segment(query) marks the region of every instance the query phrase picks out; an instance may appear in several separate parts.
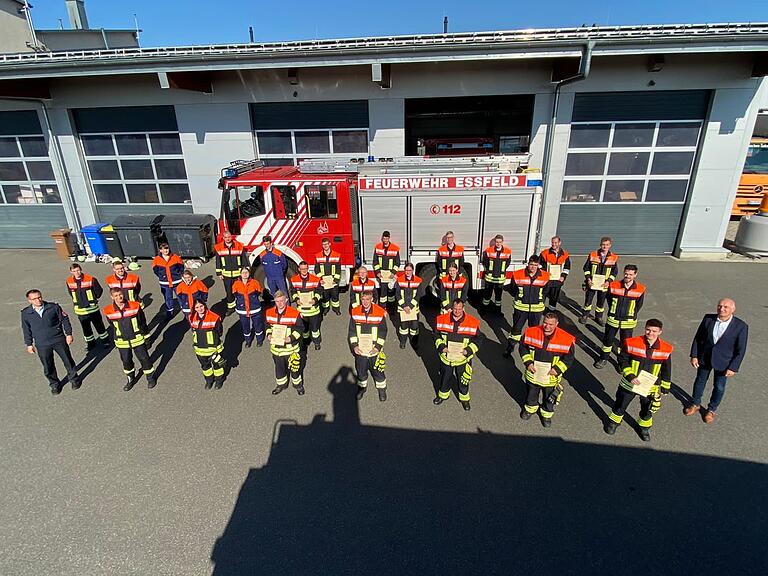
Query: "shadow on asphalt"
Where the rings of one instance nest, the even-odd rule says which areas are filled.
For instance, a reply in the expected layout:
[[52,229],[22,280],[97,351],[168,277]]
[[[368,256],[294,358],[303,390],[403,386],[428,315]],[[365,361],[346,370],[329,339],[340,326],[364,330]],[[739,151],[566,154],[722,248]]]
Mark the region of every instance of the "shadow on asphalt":
[[300,574],[713,574],[766,574],[764,539],[768,524],[766,514],[755,514],[755,497],[764,491],[768,474],[767,465],[714,457],[565,441],[559,438],[417,430],[364,425],[360,423],[353,370],[343,366],[327,386],[333,397],[333,421],[318,413],[309,426],[281,420],[275,426],[270,456],[264,467],[250,470],[243,482],[230,519],[211,551],[213,576]]
[[[178,319],[175,323],[168,325],[162,333],[162,337],[159,342],[154,344],[151,351],[151,358],[152,362],[155,367],[155,376],[159,379],[181,343],[189,328],[189,323],[182,313],[176,312]],[[158,333],[155,333],[154,338],[150,337],[152,342],[154,343]],[[160,324],[157,332],[161,329],[164,324]],[[202,379],[202,373],[200,377]]]

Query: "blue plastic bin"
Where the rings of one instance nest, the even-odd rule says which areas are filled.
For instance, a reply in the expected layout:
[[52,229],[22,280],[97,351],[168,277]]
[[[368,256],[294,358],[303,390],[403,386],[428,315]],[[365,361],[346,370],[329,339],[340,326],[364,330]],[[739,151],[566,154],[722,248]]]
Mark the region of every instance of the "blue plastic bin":
[[103,236],[99,233],[100,229],[108,224],[105,223],[97,223],[89,225],[82,227],[81,232],[89,247],[91,252],[96,255],[108,254],[108,249]]

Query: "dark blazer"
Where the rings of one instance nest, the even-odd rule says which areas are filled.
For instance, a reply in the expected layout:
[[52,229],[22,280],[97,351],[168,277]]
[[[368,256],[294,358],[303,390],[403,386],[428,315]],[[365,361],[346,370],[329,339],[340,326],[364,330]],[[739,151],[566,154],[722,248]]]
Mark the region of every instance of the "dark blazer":
[[48,346],[65,341],[65,337],[72,334],[72,327],[68,316],[56,302],[44,302],[44,310],[41,318],[30,305],[21,310],[21,323],[24,340],[26,345]]
[[691,348],[690,357],[697,358],[703,367],[721,371],[731,370],[737,373],[746,351],[748,336],[748,325],[742,320],[734,316],[730,324],[715,345],[713,341],[712,331],[717,319],[717,314],[706,314],[702,320],[694,337]]

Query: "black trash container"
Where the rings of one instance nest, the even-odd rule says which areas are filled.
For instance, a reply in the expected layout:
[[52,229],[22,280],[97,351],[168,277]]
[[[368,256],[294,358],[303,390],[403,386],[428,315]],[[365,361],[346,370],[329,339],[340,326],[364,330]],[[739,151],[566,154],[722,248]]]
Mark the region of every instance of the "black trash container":
[[117,235],[124,255],[140,258],[153,258],[157,253],[158,240],[161,234],[160,224],[165,216],[151,213],[150,215],[123,215],[118,217],[111,223]]
[[165,216],[161,223],[162,236],[169,244],[171,251],[184,258],[195,258],[208,259],[214,254],[216,217],[208,214],[170,214]]
[[106,253],[113,258],[123,258],[125,255],[122,249],[119,238],[112,225],[108,225],[102,227],[99,231],[99,235],[101,236],[106,247]]

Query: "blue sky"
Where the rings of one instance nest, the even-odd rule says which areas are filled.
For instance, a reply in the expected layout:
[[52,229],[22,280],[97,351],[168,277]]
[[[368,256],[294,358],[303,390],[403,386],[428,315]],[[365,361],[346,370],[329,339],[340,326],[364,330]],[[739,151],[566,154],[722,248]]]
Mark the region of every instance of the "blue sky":
[[[551,0],[544,2],[519,2],[495,0],[430,1],[426,0],[344,1],[325,1],[294,0],[289,2],[260,2],[253,0],[85,0],[91,28],[133,28],[135,13],[143,30],[141,41],[142,46],[160,46],[248,42],[248,26],[254,26],[256,41],[268,41],[389,35],[442,32],[443,15],[449,16],[449,29],[453,32],[590,25],[607,25],[670,23],[768,22],[768,0],[643,0],[639,1]],[[68,27],[65,0],[31,0],[36,28],[59,28],[59,18]]]

